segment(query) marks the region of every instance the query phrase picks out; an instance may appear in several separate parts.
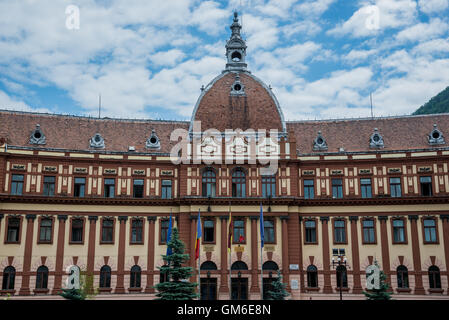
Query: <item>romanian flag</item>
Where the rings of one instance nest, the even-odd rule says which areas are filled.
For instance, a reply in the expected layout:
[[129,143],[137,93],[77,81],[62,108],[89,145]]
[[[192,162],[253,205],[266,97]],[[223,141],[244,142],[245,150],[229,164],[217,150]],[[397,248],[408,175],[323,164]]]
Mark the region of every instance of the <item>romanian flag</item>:
[[231,214],[231,210],[229,211],[228,228],[228,251],[231,252],[232,241],[233,235],[233,224]]
[[263,211],[262,202],[260,205],[260,230],[261,244],[261,248],[265,247],[264,246],[264,224],[263,215]]
[[170,211],[170,217],[168,230],[167,235],[167,239],[166,244],[167,242],[167,248],[166,255],[168,256],[172,255],[172,248],[169,247],[168,244],[171,239],[172,233],[172,211]]
[[202,234],[201,222],[200,213],[200,209],[198,213],[197,226],[196,236],[195,251],[195,260],[199,258],[200,252],[200,241]]

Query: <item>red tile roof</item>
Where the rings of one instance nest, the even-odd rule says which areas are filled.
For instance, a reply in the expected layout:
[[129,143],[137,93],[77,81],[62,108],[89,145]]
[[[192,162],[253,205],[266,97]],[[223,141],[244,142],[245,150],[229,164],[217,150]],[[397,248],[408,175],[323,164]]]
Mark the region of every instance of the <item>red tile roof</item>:
[[[189,121],[166,121],[111,119],[105,118],[99,119],[75,116],[41,114],[35,113],[7,111],[0,111],[0,139],[5,139],[9,145],[17,146],[74,150],[96,150],[89,147],[89,141],[98,131],[105,140],[105,151],[112,151],[127,152],[129,146],[135,146],[136,152],[169,153],[175,142],[170,142],[170,134],[175,128],[189,129]],[[369,147],[369,140],[376,127],[382,136],[385,144],[384,151],[420,149],[429,149],[435,147],[429,145],[427,137],[433,129],[433,124],[437,124],[439,129],[446,137],[446,144],[436,147],[449,147],[449,114],[440,114],[436,115],[427,115],[362,119],[328,120],[287,122],[287,131],[294,134],[299,152],[303,154],[315,153],[313,149],[313,142],[320,130],[328,145],[328,152],[338,152],[341,147],[347,152],[354,152],[373,151]],[[36,127],[36,123],[40,125],[42,131],[46,137],[46,145],[29,145],[29,137]],[[145,142],[150,136],[153,128],[161,141],[161,150],[150,150],[145,148]]]

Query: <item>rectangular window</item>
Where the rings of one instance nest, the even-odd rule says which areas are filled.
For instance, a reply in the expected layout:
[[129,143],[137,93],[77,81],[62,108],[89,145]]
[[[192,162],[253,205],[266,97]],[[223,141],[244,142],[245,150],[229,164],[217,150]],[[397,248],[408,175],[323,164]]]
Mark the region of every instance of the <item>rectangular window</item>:
[[84,224],[82,219],[73,219],[72,222],[72,233],[71,242],[83,242],[83,226]]
[[272,196],[270,197],[275,197],[276,193],[276,177],[272,176],[262,176],[262,197],[267,197]]
[[343,186],[342,179],[332,179],[332,195],[334,199],[339,199],[343,198]]
[[436,227],[436,223],[434,219],[425,219],[423,220],[424,230],[425,242],[430,243],[435,243],[437,242]]
[[52,230],[52,219],[44,218],[42,220],[41,218],[40,228],[39,241],[42,242],[51,242]]
[[275,243],[275,225],[273,220],[270,220],[268,219],[263,221],[264,223],[264,243]]
[[244,243],[245,241],[245,221],[243,220],[234,220],[233,227],[233,242],[236,243]]
[[172,180],[162,180],[162,189],[161,196],[162,194],[162,199],[171,199],[172,197]]
[[53,196],[55,192],[55,177],[53,176],[44,176],[43,187],[43,195],[49,196]]
[[161,244],[165,244],[167,241],[168,231],[169,223],[169,219],[164,219],[166,220],[161,220],[160,235],[160,242]]
[[136,198],[143,198],[144,192],[144,180],[142,179],[135,179],[133,182],[133,197]]
[[14,195],[22,195],[23,191],[23,187],[24,177],[23,175],[14,174],[12,175],[11,190],[11,194]]
[[335,220],[334,223],[334,243],[346,243],[346,237],[345,222],[342,220]]
[[18,242],[19,242],[20,228],[20,219],[18,218],[10,218],[8,219],[7,238],[7,242],[13,243]]
[[213,220],[204,220],[204,224],[203,231],[204,235],[203,242],[208,243],[206,242],[211,243],[215,241],[214,234],[214,228],[215,224]]
[[307,199],[313,199],[314,197],[314,180],[304,180],[304,198]]
[[401,185],[401,178],[390,178],[390,191],[391,197],[400,197],[402,196]]
[[110,243],[114,242],[113,241],[113,233],[114,221],[109,219],[103,219],[102,222],[102,238],[101,242]]
[[404,243],[405,241],[405,229],[404,220],[395,219],[397,220],[393,220],[393,239],[394,243]]
[[375,239],[375,224],[374,220],[370,219],[368,220],[364,220],[362,221],[363,229],[363,242],[366,243],[371,244],[376,242]]
[[308,220],[306,221],[305,222],[305,242],[308,243],[315,243],[317,242],[317,238],[316,221],[312,220]]
[[142,243],[143,241],[143,220],[141,219],[133,219],[131,229],[132,227],[131,234],[131,243]]
[[365,178],[360,180],[361,186],[361,192],[362,198],[371,198],[372,196],[372,192],[371,179],[367,178]]
[[114,198],[115,192],[115,179],[105,179],[104,182],[104,197],[109,198]]
[[85,187],[86,179],[84,178],[76,178],[75,176],[74,187],[74,197],[84,197],[85,195]]
[[432,179],[430,176],[426,176],[424,177],[420,177],[421,193],[422,196],[432,196]]

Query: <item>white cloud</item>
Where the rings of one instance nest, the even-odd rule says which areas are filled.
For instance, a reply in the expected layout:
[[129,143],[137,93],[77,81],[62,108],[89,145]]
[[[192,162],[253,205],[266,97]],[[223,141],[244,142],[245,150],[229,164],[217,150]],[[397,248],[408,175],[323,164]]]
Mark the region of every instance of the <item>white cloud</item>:
[[328,10],[328,8],[337,0],[310,0],[303,2],[295,7],[295,10],[304,16],[319,16],[321,15]]
[[162,66],[173,66],[175,65],[185,57],[185,55],[181,50],[177,49],[171,49],[173,50],[159,52],[151,56],[150,59],[155,65]]
[[331,35],[342,36],[348,34],[354,37],[363,37],[376,35],[382,32],[386,29],[402,27],[413,24],[416,19],[416,2],[412,0],[375,0],[374,6],[372,2],[363,1],[361,7],[346,21],[337,25],[336,27],[326,32]]
[[395,36],[398,41],[414,41],[429,40],[433,38],[441,35],[445,33],[449,29],[449,25],[445,22],[439,19],[440,18],[435,18],[430,21],[430,23],[420,23],[407,28],[401,31]]
[[221,30],[223,29],[224,23],[229,17],[229,13],[227,10],[219,8],[219,3],[212,1],[204,1],[206,2],[201,2],[200,6],[192,13],[192,20],[193,24],[198,25],[199,29],[207,33],[215,35]]
[[33,108],[31,107],[19,98],[10,96],[5,92],[1,90],[0,91],[0,109],[13,110],[23,111],[42,112],[48,113],[52,112],[49,109],[45,108]]
[[449,6],[449,0],[419,0],[418,2],[420,11],[429,14],[442,11],[448,8]]
[[359,50],[353,49],[345,56],[343,56],[343,60],[347,63],[351,65],[354,65],[359,63],[364,62],[370,57],[377,53],[377,49],[363,50]]

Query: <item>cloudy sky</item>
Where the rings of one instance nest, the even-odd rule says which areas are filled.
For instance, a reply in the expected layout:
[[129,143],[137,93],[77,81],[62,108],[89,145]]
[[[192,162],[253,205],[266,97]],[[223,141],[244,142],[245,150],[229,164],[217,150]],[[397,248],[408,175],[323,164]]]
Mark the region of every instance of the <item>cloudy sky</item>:
[[[449,0],[238,0],[222,1],[176,0],[0,0],[0,109],[7,109],[98,116],[98,95],[102,95],[102,116],[114,117],[189,120],[202,85],[206,85],[225,68],[224,46],[229,36],[233,9],[242,13],[243,35],[247,42],[247,57],[249,70],[272,87],[282,107],[286,120],[321,119],[370,116],[370,91],[373,95],[375,116],[402,115],[411,113],[449,85]],[[71,5],[79,9],[79,29],[77,25],[76,13]]]

